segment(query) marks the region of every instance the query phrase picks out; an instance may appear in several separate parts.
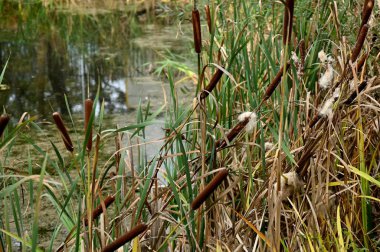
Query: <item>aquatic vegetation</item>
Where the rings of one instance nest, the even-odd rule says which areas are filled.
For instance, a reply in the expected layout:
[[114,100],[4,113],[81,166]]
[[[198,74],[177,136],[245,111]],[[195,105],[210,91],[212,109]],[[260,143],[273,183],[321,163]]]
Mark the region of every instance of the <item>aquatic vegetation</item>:
[[[98,93],[93,100],[84,100],[84,120],[79,123],[69,114],[64,121],[72,121],[66,129],[59,114],[53,114],[64,142],[54,133],[47,145],[40,146],[33,141],[33,130],[41,128],[32,118],[16,126],[9,124],[5,128],[0,146],[2,151],[0,197],[4,205],[0,225],[2,250],[12,250],[13,242],[18,241],[23,248],[39,249],[39,220],[42,206],[52,205],[59,220],[54,226],[48,250],[69,251],[114,251],[120,248],[135,251],[337,251],[380,250],[379,228],[375,223],[380,219],[379,208],[380,110],[378,90],[380,86],[378,60],[377,21],[370,18],[379,11],[374,1],[248,1],[232,0],[228,1],[212,1],[200,10],[201,1],[184,6],[184,20],[192,20],[193,25],[186,28],[193,32],[193,40],[187,45],[193,62],[197,62],[197,70],[170,59],[163,60],[157,70],[169,88],[164,105],[153,108],[149,102],[137,108],[135,124],[105,127],[105,105]],[[196,93],[181,103],[177,83],[178,79],[195,73]],[[10,158],[16,139],[23,139],[28,149],[22,159],[28,168],[22,171]],[[155,134],[154,140],[147,140],[147,135],[159,121],[164,135]],[[159,141],[161,147],[148,159],[146,148]],[[31,161],[31,150],[38,152],[39,160]],[[104,156],[108,145],[113,148],[112,154]],[[41,168],[37,174],[32,172],[35,167]],[[53,242],[61,238],[59,247]],[[32,209],[29,218],[24,215]]]

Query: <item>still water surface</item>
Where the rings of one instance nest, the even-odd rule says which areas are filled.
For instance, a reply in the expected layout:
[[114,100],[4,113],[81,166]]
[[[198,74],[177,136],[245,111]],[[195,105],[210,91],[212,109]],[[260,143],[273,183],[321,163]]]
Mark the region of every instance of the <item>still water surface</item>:
[[[0,40],[0,67],[4,66],[9,58],[0,95],[0,105],[16,118],[25,112],[35,115],[50,116],[52,111],[68,112],[64,96],[68,98],[70,111],[75,112],[82,112],[83,100],[88,97],[94,98],[97,88],[100,87],[100,99],[105,101],[105,108],[108,114],[123,114],[133,111],[141,101],[151,100],[155,105],[162,102],[162,82],[154,73],[157,61],[163,59],[159,56],[169,53],[179,55],[190,48],[189,34],[180,34],[173,17],[162,17],[162,10],[150,10],[151,14],[137,14],[117,6],[110,9],[97,9],[80,7],[48,8],[40,3],[32,3],[19,6],[17,2],[4,2],[1,7]],[[134,7],[138,10],[145,7]]]

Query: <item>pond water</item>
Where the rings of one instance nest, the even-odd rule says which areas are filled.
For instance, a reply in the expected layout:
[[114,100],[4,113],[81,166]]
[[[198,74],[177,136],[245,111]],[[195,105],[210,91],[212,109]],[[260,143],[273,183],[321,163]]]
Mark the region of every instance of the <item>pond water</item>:
[[19,118],[24,111],[34,115],[50,116],[53,111],[68,112],[64,96],[66,95],[69,102],[69,109],[73,112],[81,112],[84,99],[88,97],[94,98],[99,86],[100,92],[100,99],[104,101],[107,114],[127,114],[135,109],[140,101],[145,102],[150,99],[155,106],[162,102],[162,81],[154,74],[155,62],[162,59],[165,54],[179,55],[190,50],[190,34],[180,34],[177,25],[176,16],[164,15],[164,9],[158,9],[153,6],[120,5],[118,1],[104,1],[101,6],[72,5],[50,8],[39,2],[20,5],[15,1],[3,1],[1,5],[0,42],[0,66],[3,67],[9,59],[0,93],[0,103],[12,116]]

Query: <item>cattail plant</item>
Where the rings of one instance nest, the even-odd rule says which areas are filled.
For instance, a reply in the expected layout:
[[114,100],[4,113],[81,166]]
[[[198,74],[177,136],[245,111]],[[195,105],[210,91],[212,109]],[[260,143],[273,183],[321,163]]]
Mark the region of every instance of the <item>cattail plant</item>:
[[350,94],[350,95],[343,103],[343,104],[348,105],[349,105],[353,102],[360,92],[364,90],[366,87],[368,83],[366,80],[362,82],[361,82],[358,87],[357,89],[359,90],[354,90],[354,92]]
[[[253,112],[245,112],[240,115],[239,116],[238,121],[239,121],[226,135],[228,142],[230,142],[235,139],[236,136],[245,128],[248,133],[252,132],[253,129],[256,125],[257,119],[257,115]],[[225,139],[221,139],[216,142],[216,148],[223,148],[227,146],[227,142]]]
[[[84,125],[85,133],[87,130],[89,121],[91,116],[93,104],[93,101],[90,99],[86,99],[85,102],[85,121]],[[92,147],[92,126],[89,131],[90,131],[88,140],[86,144],[86,149],[89,153],[91,151]]]
[[365,24],[361,29],[358,36],[355,46],[352,50],[351,55],[351,61],[354,63],[359,55],[364,43],[366,37],[369,29],[369,25],[367,24]]
[[61,136],[66,148],[69,152],[73,152],[74,148],[71,139],[67,130],[65,126],[62,118],[59,112],[54,112],[53,114],[53,118],[57,127],[61,134]]
[[210,8],[209,5],[205,5],[205,9],[206,19],[208,27],[209,33],[212,33],[212,29],[211,18]]
[[366,24],[367,24],[371,16],[374,5],[374,0],[366,0],[363,7],[362,16],[362,20],[361,24],[360,29]]
[[223,72],[222,70],[218,68],[216,72],[214,74],[212,78],[209,83],[201,93],[200,95],[200,99],[205,99],[209,94],[214,89],[221,78],[223,74]]
[[201,33],[200,16],[199,11],[196,9],[192,11],[192,19],[193,27],[194,43],[194,47],[197,54],[201,53],[202,43]]
[[224,168],[225,169],[220,170],[211,181],[207,185],[198,195],[193,201],[191,204],[191,208],[194,210],[198,209],[206,200],[216,189],[223,181],[223,180],[227,178],[228,174],[228,170]]
[[0,116],[0,137],[1,137],[10,119],[9,115],[5,114],[4,114]]
[[[95,208],[92,213],[92,220],[93,220],[100,216],[101,213],[103,213],[103,208],[101,203],[100,205]],[[111,196],[113,195],[109,196],[104,200],[104,204],[105,208],[108,208],[115,200],[115,196]],[[85,221],[85,225],[88,225],[88,218],[86,218]]]
[[124,234],[108,245],[102,249],[102,252],[111,252],[115,251],[126,243],[130,241],[145,231],[148,227],[146,224],[142,223],[137,225],[129,231]]
[[292,28],[293,22],[294,4],[294,0],[286,0],[285,5],[284,15],[283,28],[283,43],[284,45],[289,44],[290,40],[291,40]]
[[[264,101],[270,98],[270,97],[273,93],[281,81],[283,74],[284,70],[284,66],[283,65],[277,73],[275,77],[267,88],[264,95],[263,100]],[[290,66],[290,62],[287,62],[285,71],[289,71],[288,70]]]

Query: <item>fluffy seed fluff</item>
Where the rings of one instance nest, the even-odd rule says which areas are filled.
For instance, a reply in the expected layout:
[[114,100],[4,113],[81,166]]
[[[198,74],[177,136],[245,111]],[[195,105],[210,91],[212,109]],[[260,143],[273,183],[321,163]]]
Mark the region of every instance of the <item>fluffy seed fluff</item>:
[[271,150],[274,146],[274,144],[270,142],[265,142],[264,147],[266,151]]
[[336,88],[334,91],[333,95],[327,100],[326,101],[319,112],[320,116],[331,116],[332,114],[332,107],[337,98],[339,97],[340,93],[340,88]]
[[326,53],[322,50],[318,53],[318,57],[322,64],[323,63],[327,61],[327,57]]
[[[304,184],[295,171],[294,171],[282,174],[281,179],[281,184],[279,192],[279,196],[281,200],[282,201],[286,200],[289,197],[295,193],[301,190]],[[277,182],[273,184],[273,193],[276,194],[277,192],[278,183]]]
[[245,129],[247,133],[252,133],[254,128],[255,128],[257,121],[257,117],[256,113],[252,112],[242,112],[238,117],[238,121],[241,122],[249,118],[249,120],[246,126],[245,125]]
[[328,88],[331,84],[333,80],[334,76],[334,70],[331,63],[329,62],[327,66],[327,68],[325,72],[321,77],[318,82],[319,82],[319,86],[323,89],[324,89]]

